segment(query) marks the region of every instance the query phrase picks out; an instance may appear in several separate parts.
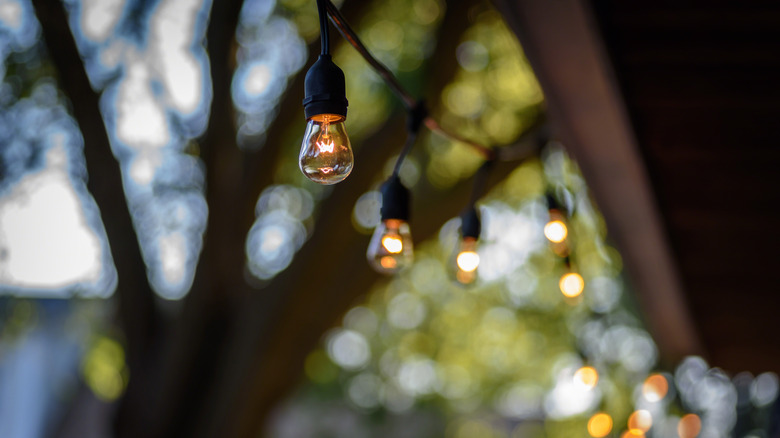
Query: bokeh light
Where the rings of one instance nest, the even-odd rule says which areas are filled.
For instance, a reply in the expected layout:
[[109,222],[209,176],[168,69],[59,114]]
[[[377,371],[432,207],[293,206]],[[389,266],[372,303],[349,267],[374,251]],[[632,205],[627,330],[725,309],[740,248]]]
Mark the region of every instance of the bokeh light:
[[560,243],[567,239],[566,238],[568,234],[568,230],[564,222],[560,220],[554,220],[547,223],[544,228],[544,233],[548,240],[554,243]]
[[666,395],[669,389],[666,377],[660,374],[653,374],[646,379],[642,387],[642,393],[645,399],[650,402],[657,402],[663,399]]
[[638,435],[644,434],[649,431],[653,423],[653,419],[652,415],[649,411],[645,410],[637,410],[632,413],[629,417],[627,422],[629,431],[633,434]]
[[696,438],[699,434],[701,430],[701,419],[695,414],[687,414],[681,418],[678,424],[677,428],[678,434],[680,438]]
[[586,366],[578,369],[575,373],[573,378],[575,383],[581,386],[583,389],[590,390],[596,387],[599,379],[599,375],[597,370],[590,366]]
[[100,337],[94,343],[83,359],[82,367],[84,380],[98,398],[105,401],[112,401],[117,399],[122,393],[127,383],[128,371],[125,366],[124,351],[121,345],[114,340],[104,337]]
[[599,438],[606,437],[612,431],[613,421],[611,416],[605,413],[597,413],[590,418],[587,425],[588,432],[591,436],[595,438]]
[[473,272],[478,268],[480,260],[479,256],[476,252],[472,251],[466,251],[460,252],[457,256],[457,264],[460,269],[466,272]]
[[584,279],[579,274],[575,273],[565,273],[561,278],[559,282],[559,287],[564,296],[569,298],[573,298],[579,296],[583,291],[585,286]]

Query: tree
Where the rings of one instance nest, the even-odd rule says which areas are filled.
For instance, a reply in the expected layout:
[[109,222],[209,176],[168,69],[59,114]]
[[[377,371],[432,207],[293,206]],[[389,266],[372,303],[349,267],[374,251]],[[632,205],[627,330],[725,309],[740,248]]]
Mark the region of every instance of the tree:
[[[198,155],[205,168],[205,200],[210,211],[193,285],[184,302],[171,313],[163,311],[148,279],[144,253],[139,241],[126,196],[127,184],[110,145],[117,140],[101,109],[101,94],[107,83],[88,76],[86,64],[76,61],[88,56],[75,40],[68,22],[79,12],[78,4],[39,0],[32,2],[52,64],[56,67],[60,87],[69,100],[83,138],[89,191],[98,205],[118,276],[116,318],[122,329],[131,378],[117,413],[115,429],[119,436],[210,435],[229,426],[232,435],[252,435],[271,406],[299,377],[304,357],[323,333],[377,278],[363,262],[366,237],[350,230],[351,205],[371,184],[402,141],[403,119],[393,114],[383,126],[363,140],[357,156],[358,167],[348,182],[335,188],[320,211],[311,236],[286,270],[269,281],[259,281],[246,274],[245,241],[255,218],[255,205],[260,194],[277,180],[273,166],[283,152],[287,129],[299,125],[302,74],[296,75],[278,108],[278,115],[267,131],[265,144],[261,149],[240,148],[237,142],[237,114],[231,94],[231,84],[236,68],[236,32],[243,1],[213,2],[204,38],[213,92],[206,131],[197,141]],[[435,100],[456,67],[453,52],[466,23],[473,2],[452,2],[439,26],[436,50],[420,70],[406,75],[405,79],[426,92],[420,94]],[[424,180],[415,189],[415,205],[437,204],[436,211],[415,218],[415,237],[422,240],[431,235],[448,218],[456,215],[468,196],[467,181],[442,189]],[[143,23],[146,5],[131,2],[127,23]],[[500,164],[488,183],[493,185],[514,168],[514,163]],[[368,6],[355,4],[344,9],[351,22],[367,12]],[[332,263],[316,265],[324,252]],[[323,287],[311,287],[308,279],[317,278]],[[351,288],[341,287],[342,278],[350,278]],[[83,401],[92,397],[85,389],[78,396]],[[68,419],[65,424],[77,424],[79,419]]]

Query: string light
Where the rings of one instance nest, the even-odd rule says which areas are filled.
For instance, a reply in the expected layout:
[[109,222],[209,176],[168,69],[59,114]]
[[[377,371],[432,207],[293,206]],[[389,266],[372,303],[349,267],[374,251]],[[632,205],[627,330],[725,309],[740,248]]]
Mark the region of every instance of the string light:
[[477,277],[477,270],[480,262],[480,258],[477,249],[478,240],[481,232],[481,224],[479,216],[473,205],[465,211],[461,217],[461,235],[455,253],[455,279],[462,284],[469,284],[474,282]]
[[[412,239],[408,223],[409,209],[409,191],[399,182],[398,171],[421,126],[425,126],[433,132],[468,146],[484,157],[487,165],[495,160],[512,161],[524,158],[538,151],[541,142],[528,140],[528,135],[512,145],[494,149],[447,131],[429,115],[422,101],[413,97],[386,67],[371,54],[332,2],[328,0],[317,0],[320,22],[322,54],[306,75],[304,107],[308,123],[299,158],[300,168],[309,179],[322,184],[334,184],[345,179],[353,168],[353,155],[344,126],[347,106],[343,72],[330,60],[327,19],[331,20],[341,34],[373,68],[409,111],[409,135],[407,143],[398,159],[392,177],[383,185],[381,222],[374,233],[368,247],[367,256],[371,266],[381,273],[394,273],[411,263],[413,259]],[[466,283],[474,282],[479,264],[479,256],[476,249],[479,232],[472,236],[464,233],[455,261],[458,282]]]
[[[477,248],[481,231],[480,219],[474,204],[481,192],[487,168],[495,161],[506,161],[522,159],[536,152],[540,146],[539,142],[522,140],[510,146],[491,148],[446,130],[428,114],[422,101],[414,98],[400,83],[390,71],[369,52],[330,0],[318,0],[321,32],[322,54],[306,74],[304,104],[307,126],[299,158],[300,168],[309,179],[322,184],[334,184],[343,180],[350,174],[354,164],[354,158],[344,124],[348,105],[343,72],[332,62],[329,52],[327,20],[328,16],[341,34],[360,54],[379,75],[409,111],[409,138],[397,161],[392,175],[382,186],[381,222],[374,232],[367,251],[368,262],[380,273],[395,273],[413,262],[413,244],[409,224],[409,191],[400,181],[398,174],[403,161],[414,142],[420,127],[424,125],[432,132],[470,147],[486,160],[475,180],[475,188],[468,206],[461,218],[461,234],[452,261],[456,280],[465,285],[476,281],[480,260]],[[585,284],[583,277],[572,269],[569,262],[570,246],[570,232],[567,215],[552,195],[548,194],[549,219],[542,230],[555,254],[565,258],[567,272],[559,279],[559,288],[566,298],[577,298],[584,292]],[[620,437],[641,438],[652,428],[653,418],[648,410],[636,410],[628,418],[628,428]],[[668,381],[662,374],[648,376],[642,387],[642,393],[647,402],[661,401],[668,394]],[[613,418],[605,413],[596,413],[589,419],[587,427],[589,435],[596,438],[606,437],[613,431]],[[586,390],[593,390],[598,383],[599,373],[593,366],[583,366],[574,373],[574,382]],[[677,430],[680,438],[695,438],[701,430],[701,420],[696,414],[688,414],[680,420]]]
[[569,246],[567,240],[569,233],[566,217],[564,213],[565,210],[561,207],[552,194],[548,193],[546,196],[548,207],[549,220],[545,225],[543,230],[545,236],[551,244],[551,248],[554,253],[561,257],[567,257],[569,254]]
[[569,298],[574,298],[579,296],[583,292],[585,285],[584,279],[578,274],[574,272],[568,272],[562,276],[559,282],[559,287],[563,295]]
[[566,238],[568,234],[568,230],[565,223],[561,220],[555,219],[551,220],[545,225],[544,230],[545,237],[552,243],[562,243]]
[[408,111],[407,128],[408,134],[406,143],[398,157],[391,176],[383,185],[381,189],[382,199],[381,214],[381,223],[375,230],[368,248],[367,255],[369,262],[377,272],[385,274],[393,274],[413,263],[413,246],[410,228],[408,223],[410,212],[410,193],[400,180],[400,170],[404,160],[414,144],[423,121],[428,114],[427,109],[423,101],[419,101]]
[[[541,143],[524,138],[512,145],[495,148],[488,147],[449,131],[429,115],[422,101],[414,98],[400,83],[391,72],[370,53],[330,0],[317,0],[320,18],[322,54],[306,74],[304,106],[307,124],[299,158],[300,168],[309,179],[322,184],[334,184],[344,180],[350,173],[354,164],[354,158],[344,124],[348,105],[346,97],[344,73],[332,62],[329,52],[327,21],[329,17],[341,34],[359,53],[379,75],[409,111],[409,138],[397,161],[392,175],[382,186],[381,224],[375,229],[367,251],[368,262],[380,273],[394,273],[413,263],[413,243],[408,221],[410,196],[409,190],[401,183],[398,174],[403,161],[414,142],[420,127],[424,125],[431,131],[448,139],[470,147],[486,160],[475,180],[475,188],[468,206],[461,218],[461,234],[452,261],[456,280],[465,285],[476,281],[480,260],[477,248],[481,231],[480,219],[474,204],[481,192],[487,168],[495,161],[512,161],[524,158],[538,151]],[[561,208],[553,195],[547,194],[549,219],[542,230],[554,253],[565,259],[567,271],[559,280],[559,288],[566,298],[578,298],[586,287],[583,277],[572,269],[569,262],[570,246],[570,231],[565,208]],[[628,417],[628,429],[620,435],[624,438],[643,438],[652,426],[654,420],[648,410],[637,410]],[[668,394],[668,381],[663,375],[655,374],[648,377],[642,386],[642,393],[647,402],[661,401]],[[587,429],[591,437],[600,438],[608,436],[613,430],[613,418],[604,412],[595,414],[588,420]],[[574,382],[586,390],[593,390],[599,382],[599,372],[592,366],[582,366],[573,375]],[[701,420],[696,414],[688,414],[679,421],[677,429],[680,438],[695,438],[701,430]]]
[[394,174],[382,187],[381,191],[382,195],[381,222],[375,230],[368,247],[367,254],[368,261],[377,272],[385,274],[392,274],[410,265],[413,261],[413,245],[410,228],[408,223],[409,215],[409,203],[410,197],[408,189],[402,185],[398,176]]
[[345,126],[348,102],[346,98],[345,78],[341,69],[333,62],[329,52],[329,34],[327,22],[326,0],[317,0],[320,21],[322,50],[318,59],[307,72],[304,85],[305,95],[303,102],[307,124],[299,156],[299,167],[305,176],[315,182],[328,185],[342,181],[351,173],[354,163],[353,154]]
[[455,277],[458,282],[465,285],[473,283],[477,277],[477,271],[480,261],[480,257],[477,251],[478,242],[480,237],[482,228],[480,216],[475,206],[476,202],[483,193],[488,173],[492,167],[494,160],[486,160],[478,171],[474,179],[472,193],[467,207],[461,215],[461,221],[460,238],[455,249],[452,263]]

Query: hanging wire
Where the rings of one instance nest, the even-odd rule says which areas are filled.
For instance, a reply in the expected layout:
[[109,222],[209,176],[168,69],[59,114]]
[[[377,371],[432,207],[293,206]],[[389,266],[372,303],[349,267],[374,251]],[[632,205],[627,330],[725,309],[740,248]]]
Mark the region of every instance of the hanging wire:
[[475,174],[473,184],[471,196],[468,204],[468,208],[473,208],[477,201],[483,196],[485,189],[489,173],[495,162],[495,159],[487,159],[480,167]]
[[[410,111],[418,105],[418,100],[404,88],[390,70],[375,58],[365,46],[355,32],[346,21],[336,6],[329,0],[318,0],[326,4],[328,14],[341,35],[353,46],[384,81],[395,95],[402,101],[406,109]],[[539,147],[538,142],[533,143],[533,151],[528,151],[528,142],[523,139],[513,144],[494,149],[446,130],[442,125],[428,114],[423,121],[426,127],[433,132],[452,141],[460,142],[470,147],[480,154],[487,161],[499,160],[504,161],[514,161],[526,157],[532,152],[538,151]]]
[[396,96],[400,98],[408,111],[415,106],[417,101],[409,92],[405,90],[389,69],[372,55],[346,21],[334,4],[329,0],[318,0],[326,3],[330,18],[341,34],[361,55],[386,83]]
[[327,0],[317,0],[320,27],[321,37],[321,55],[329,55],[330,44],[329,43],[329,35],[327,5],[331,2]]
[[409,132],[404,146],[396,161],[392,174],[394,176],[399,176],[400,170],[405,159],[415,142],[417,137],[417,132]]
[[407,139],[403,148],[396,161],[393,172],[393,176],[398,176],[404,160],[410,151],[415,142],[422,125],[428,116],[428,111],[426,106],[424,100],[417,100],[414,106],[408,110],[407,127]]

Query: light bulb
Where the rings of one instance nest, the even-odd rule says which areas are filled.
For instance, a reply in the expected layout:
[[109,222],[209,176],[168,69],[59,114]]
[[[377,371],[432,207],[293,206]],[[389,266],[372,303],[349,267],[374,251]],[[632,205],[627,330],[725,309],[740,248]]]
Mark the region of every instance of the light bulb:
[[564,296],[569,298],[573,298],[579,296],[583,291],[585,286],[584,279],[580,275],[576,273],[571,272],[563,275],[559,281],[559,285],[560,289]]
[[566,225],[562,220],[558,219],[552,219],[544,226],[544,233],[546,237],[550,242],[555,243],[561,243],[566,239],[568,232]]
[[345,128],[345,116],[330,114],[319,114],[311,117],[308,121],[299,156],[299,167],[306,177],[315,182],[327,185],[335,184],[344,180],[351,173],[354,163],[353,154]]
[[413,258],[413,245],[409,226],[407,222],[399,219],[388,219],[381,222],[375,230],[368,247],[367,256],[369,262],[375,270],[381,273],[390,274],[394,273],[405,267],[411,265]]
[[480,258],[477,252],[477,239],[473,237],[465,237],[460,240],[455,254],[454,261],[455,279],[462,284],[469,284],[474,282],[477,277],[477,270],[480,262]]

